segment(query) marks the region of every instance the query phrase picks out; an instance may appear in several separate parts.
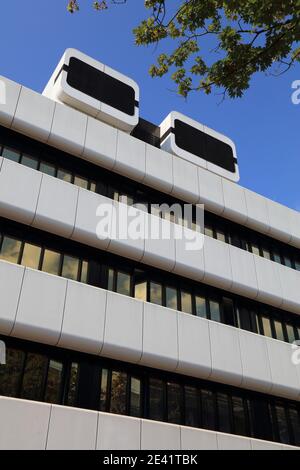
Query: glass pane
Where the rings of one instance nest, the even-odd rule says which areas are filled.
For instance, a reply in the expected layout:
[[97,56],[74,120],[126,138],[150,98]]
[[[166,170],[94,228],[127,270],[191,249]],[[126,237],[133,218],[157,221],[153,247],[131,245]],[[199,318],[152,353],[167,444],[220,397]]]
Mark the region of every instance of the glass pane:
[[21,247],[21,241],[5,236],[4,236],[1,247],[0,256],[0,258],[13,263],[17,263],[19,259],[19,255]]
[[107,398],[108,378],[108,370],[106,369],[102,369],[101,378],[100,400],[100,411],[106,411],[107,409]]
[[78,363],[72,362],[71,366],[69,382],[68,393],[67,397],[66,404],[70,406],[74,406],[76,405],[77,395],[78,377],[79,373],[79,367]]
[[289,343],[293,343],[294,342],[296,338],[295,337],[294,329],[293,325],[289,324],[286,324],[286,327],[288,338]]
[[61,254],[50,250],[45,250],[44,252],[44,256],[42,266],[42,271],[47,272],[51,274],[58,275],[59,273],[60,268]]
[[192,297],[190,293],[184,292],[182,290],[181,295],[181,309],[183,312],[191,314],[192,312]]
[[235,316],[235,312],[234,307],[233,300],[225,297],[224,296],[222,300],[223,308],[223,322],[228,325],[235,326],[236,326]]
[[111,393],[110,412],[118,414],[126,414],[126,392],[127,378],[127,374],[123,372],[113,371],[112,370]]
[[281,264],[282,263],[280,254],[277,252],[273,252],[273,260],[276,262]]
[[196,427],[198,427],[199,423],[199,405],[198,407],[199,399],[198,390],[194,387],[189,386],[185,386],[184,393],[185,391],[185,399],[184,403],[185,407],[185,425]]
[[287,444],[291,443],[290,442],[288,428],[285,411],[284,407],[277,405],[276,404],[275,408],[277,420],[280,442]]
[[292,266],[292,262],[289,256],[284,255],[284,265],[291,268]]
[[73,280],[77,280],[78,278],[79,260],[76,258],[66,255],[65,254],[63,259],[62,276],[64,277]]
[[91,182],[90,185],[90,191],[95,192],[96,192],[96,183],[95,182]]
[[6,364],[0,365],[0,395],[11,397],[17,397],[22,377],[23,366],[25,354],[24,352],[16,349],[11,348],[7,348],[6,353]]
[[177,290],[174,288],[170,287],[166,287],[166,306],[169,308],[177,310],[178,306],[177,301]]
[[271,259],[271,255],[269,250],[265,248],[264,249],[263,247],[262,252],[263,257],[270,260]]
[[130,283],[131,277],[129,274],[120,272],[117,272],[117,292],[121,294],[129,296],[130,294]]
[[28,167],[33,169],[37,169],[38,167],[38,160],[35,158],[28,155],[23,155],[21,159],[21,164]]
[[214,234],[213,233],[213,229],[211,227],[207,226],[205,226],[204,233],[205,235],[213,238]]
[[285,341],[283,332],[282,323],[280,321],[276,320],[274,320],[274,328],[275,326],[276,337],[278,340]]
[[113,287],[114,275],[114,271],[113,269],[109,269],[108,272],[108,290],[113,291],[114,285]]
[[21,264],[24,266],[35,269],[38,269],[39,267],[40,258],[41,254],[41,247],[27,243],[25,243],[23,252]]
[[74,180],[74,184],[82,188],[87,189],[88,189],[88,180],[84,178],[77,176],[75,176]]
[[210,313],[210,319],[214,321],[220,322],[221,321],[221,317],[220,308],[219,302],[212,300],[209,301]]
[[57,174],[57,178],[58,178],[64,181],[71,183],[72,181],[72,175],[71,173],[67,171],[62,169],[58,169]]
[[143,301],[147,301],[147,282],[143,282],[135,284],[135,288],[134,297],[138,299]]
[[150,419],[162,421],[164,419],[163,406],[163,381],[155,378],[150,378],[149,385],[149,417]]
[[259,256],[260,255],[260,251],[258,246],[254,244],[251,244],[251,249],[252,253]]
[[43,356],[39,354],[28,353],[26,363],[23,379],[22,387],[21,398],[32,400],[43,400],[43,388],[45,376],[47,369],[48,360],[46,356]]
[[216,233],[216,238],[221,241],[223,242],[227,242],[226,241],[225,233],[223,231],[217,230]]
[[300,260],[295,260],[295,269],[298,271],[300,271]]
[[141,383],[140,379],[132,377],[131,379],[130,394],[130,416],[140,417],[141,415]]
[[271,327],[270,319],[264,316],[262,316],[263,332],[264,335],[269,337],[273,337]]
[[244,406],[242,398],[233,396],[232,399],[233,414],[234,422],[234,430],[235,434],[242,435],[247,435],[246,422]]
[[46,162],[41,162],[40,165],[39,170],[44,173],[51,176],[55,177],[56,170],[55,166]]
[[221,393],[217,393],[218,418],[218,430],[222,432],[227,432],[228,434],[231,430],[230,421],[230,414],[229,409],[228,396],[225,394]]
[[202,415],[202,422],[203,428],[208,429],[214,430],[215,428],[215,422],[214,401],[214,396],[212,391],[206,390],[202,390],[201,393]]
[[181,401],[181,388],[179,384],[171,383],[167,383],[167,403],[168,419],[167,417],[168,422],[176,424],[180,424],[181,422],[181,411],[180,407]]
[[81,272],[80,281],[83,283],[87,283],[88,279],[88,262],[86,261],[82,261]]
[[238,307],[238,311],[237,309],[238,315],[238,322],[239,328],[249,331],[252,331],[251,317],[248,309],[244,307]]
[[290,408],[289,410],[289,414],[291,426],[293,434],[294,440],[294,444],[299,446],[300,444],[300,423],[299,414],[297,410],[298,409]]
[[20,152],[11,148],[7,147],[4,147],[2,152],[2,156],[10,160],[18,163],[20,159]]
[[50,360],[48,371],[47,381],[45,395],[45,401],[50,403],[54,403],[56,404],[60,402],[60,394],[62,378],[63,365],[62,362],[54,360]]
[[206,300],[205,298],[200,296],[196,296],[195,298],[196,310],[196,315],[203,318],[207,318]]
[[162,286],[159,284],[152,282],[150,284],[150,302],[154,303],[155,304],[162,305]]

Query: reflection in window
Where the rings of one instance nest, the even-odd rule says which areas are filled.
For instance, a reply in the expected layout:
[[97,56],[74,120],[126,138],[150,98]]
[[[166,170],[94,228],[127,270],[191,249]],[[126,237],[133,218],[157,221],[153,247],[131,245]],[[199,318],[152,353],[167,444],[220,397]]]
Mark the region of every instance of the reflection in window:
[[276,335],[276,337],[278,340],[285,341],[284,336],[282,325],[282,323],[280,321],[276,320],[274,320],[274,324]]
[[6,365],[0,365],[0,395],[8,396],[9,397],[14,397],[18,396],[20,383],[20,378],[23,368],[25,353],[19,350],[11,348],[7,348],[6,353]]
[[117,285],[116,289],[118,293],[129,296],[130,294],[130,280],[131,278],[129,274],[122,272],[117,272]]
[[87,283],[88,279],[88,262],[86,261],[82,261],[81,270],[80,282],[85,283]]
[[203,389],[202,391],[201,389],[201,395],[202,417],[202,422],[203,428],[213,430],[215,429],[215,422],[214,401],[214,396],[212,391]]
[[205,235],[213,238],[214,234],[213,233],[213,229],[211,227],[207,226],[205,226],[204,233]]
[[251,250],[253,254],[260,256],[260,251],[258,246],[254,244],[251,245]]
[[1,247],[0,258],[13,263],[18,263],[20,250],[21,248],[21,241],[15,239],[10,237],[4,236],[3,239]]
[[39,269],[39,264],[41,252],[41,248],[38,246],[27,243],[25,243],[23,251],[21,264],[24,266],[35,269]]
[[126,394],[127,378],[127,374],[123,372],[116,371],[112,371],[111,388],[110,412],[118,414],[126,414]]
[[200,296],[196,296],[195,298],[196,310],[196,314],[198,317],[207,318],[206,300],[205,298]]
[[272,337],[272,332],[270,320],[268,317],[262,316],[262,318],[263,332],[265,336]]
[[157,283],[151,282],[150,285],[150,302],[154,303],[155,304],[162,305],[162,287],[161,285]]
[[68,279],[75,280],[79,279],[78,278],[79,260],[76,258],[66,255],[64,255],[63,262],[62,272],[62,276]]
[[224,242],[225,244],[226,240],[225,233],[222,231],[218,229],[216,232],[216,236],[218,240]]
[[113,291],[114,289],[114,271],[113,269],[109,269],[108,272],[108,285],[107,289],[110,291]]
[[84,189],[88,189],[88,180],[84,178],[77,176],[75,176],[74,180],[74,184]]
[[47,370],[48,361],[47,357],[39,354],[28,353],[26,363],[23,379],[22,387],[21,398],[32,400],[42,400],[43,387],[45,375]]
[[61,257],[60,253],[45,249],[44,254],[42,266],[42,271],[47,272],[51,274],[58,275],[60,270],[60,267]]
[[298,445],[300,444],[300,423],[299,414],[296,408],[290,408],[289,411],[289,416],[295,444]]
[[18,163],[20,159],[20,152],[14,149],[8,147],[4,147],[2,152],[2,156],[5,157],[5,158]]
[[135,284],[134,292],[134,296],[135,298],[143,301],[147,301],[147,284],[146,280]]
[[281,262],[281,257],[279,253],[278,252],[274,252],[273,250],[273,258],[274,262],[281,263],[282,261]]
[[89,187],[90,191],[95,192],[96,192],[96,183],[95,182],[91,182],[90,185],[90,189]]
[[50,164],[46,162],[41,162],[40,165],[39,170],[45,174],[55,177],[56,170],[55,166]]
[[233,396],[232,399],[233,416],[234,422],[234,432],[239,435],[247,435],[246,422],[245,416],[243,399],[241,397]]
[[269,250],[265,248],[263,248],[262,251],[262,256],[267,259],[270,260],[271,260],[271,255]]
[[23,155],[21,159],[21,164],[28,167],[36,170],[38,167],[38,160],[28,155]]
[[45,396],[45,401],[47,402],[56,404],[60,402],[60,395],[62,376],[63,367],[62,362],[50,359],[48,370],[46,389]]
[[289,435],[287,421],[284,407],[277,405],[276,404],[275,408],[277,420],[279,434],[280,442],[285,443],[283,444],[288,444],[290,443],[289,439]]
[[71,173],[67,171],[62,169],[58,169],[57,174],[57,178],[70,183],[72,182],[72,175]]
[[229,409],[228,396],[225,394],[221,393],[217,393],[217,397],[218,417],[218,430],[222,432],[225,432],[229,433],[231,431],[230,426],[230,414]]
[[168,422],[176,424],[180,424],[181,420],[181,414],[180,410],[181,404],[181,389],[179,384],[169,382],[168,384],[167,382],[167,407],[168,419],[167,417]]
[[219,302],[212,300],[209,301],[210,313],[210,319],[217,322],[220,322],[221,320],[220,306]]
[[107,409],[107,400],[108,380],[108,370],[106,369],[102,369],[101,376],[100,396],[100,411],[106,411]]
[[199,425],[199,410],[198,401],[199,403],[198,391],[195,387],[187,386],[186,385],[184,390],[185,396],[185,425],[196,427]]
[[192,298],[190,293],[184,292],[182,290],[181,295],[181,309],[183,312],[191,314],[192,312]]
[[155,378],[150,378],[149,385],[149,418],[155,420],[162,421],[164,417],[163,408],[164,410],[163,399],[163,381]]
[[76,404],[77,396],[78,378],[79,370],[79,366],[77,362],[72,362],[71,367],[69,381],[68,392],[67,397],[66,404],[70,406],[75,406]]
[[139,417],[141,416],[141,383],[140,379],[133,377],[131,378],[130,389],[130,413],[129,411],[130,416]]
[[292,262],[290,258],[290,257],[285,255],[284,258],[284,265],[290,268],[292,267]]
[[289,343],[293,343],[295,340],[296,339],[295,336],[293,325],[289,324],[286,324],[286,328],[287,332],[288,340]]
[[177,290],[174,288],[170,287],[166,287],[166,306],[169,308],[177,310],[178,307],[177,302]]

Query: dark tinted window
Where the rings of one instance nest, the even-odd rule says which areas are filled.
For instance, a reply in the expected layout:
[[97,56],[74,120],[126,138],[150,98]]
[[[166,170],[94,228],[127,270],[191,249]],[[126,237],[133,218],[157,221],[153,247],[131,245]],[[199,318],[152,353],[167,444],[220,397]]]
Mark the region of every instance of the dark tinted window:
[[233,152],[231,146],[179,120],[175,120],[175,139],[176,145],[182,149],[221,167],[233,173],[235,172],[235,165]]
[[135,109],[135,93],[133,88],[126,84],[83,62],[76,58],[72,57],[69,63],[69,68],[67,76],[67,81],[70,86],[90,96],[95,99],[100,101],[129,115],[134,115]]

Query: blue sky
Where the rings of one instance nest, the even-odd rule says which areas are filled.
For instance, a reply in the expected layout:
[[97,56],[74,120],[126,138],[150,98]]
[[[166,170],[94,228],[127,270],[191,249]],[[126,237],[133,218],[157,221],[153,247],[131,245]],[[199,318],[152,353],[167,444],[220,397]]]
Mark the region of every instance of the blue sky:
[[65,9],[66,0],[39,1],[35,0],[9,0],[9,2],[1,2],[0,11],[1,22],[0,43],[0,73],[37,91],[42,91],[64,50],[68,47],[74,47],[105,63],[136,80],[140,86],[141,94],[141,116],[153,122],[159,124],[171,110],[177,110],[227,135],[234,140],[237,146],[241,177],[241,184],[272,199],[296,209],[300,211],[300,193],[299,189],[300,167],[299,137],[300,107],[292,104],[291,97],[291,85],[294,80],[300,80],[300,65],[278,78],[260,76],[253,77],[252,86],[242,99],[233,100],[227,99],[220,105],[220,97],[214,94],[207,96],[201,93],[193,94],[186,101],[174,92],[174,86],[169,78],[151,79],[148,74],[148,67],[154,60],[158,51],[152,46],[147,48],[135,46],[132,30],[146,15],[142,0],[128,0],[127,5],[112,6],[109,11],[98,13],[92,10],[90,0],[81,0],[82,7],[80,13],[71,16]]

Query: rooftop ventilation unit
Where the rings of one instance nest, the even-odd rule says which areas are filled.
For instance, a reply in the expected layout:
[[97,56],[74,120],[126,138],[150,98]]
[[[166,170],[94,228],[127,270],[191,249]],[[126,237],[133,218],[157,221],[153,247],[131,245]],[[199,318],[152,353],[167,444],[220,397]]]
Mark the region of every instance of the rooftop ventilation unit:
[[129,132],[138,124],[139,118],[139,87],[133,80],[103,64],[95,60],[75,49],[67,49],[55,70],[50,80],[44,90],[43,95],[73,107],[98,119],[122,130]]
[[195,163],[195,164],[235,182],[239,181],[239,171],[237,162],[236,149],[234,144],[229,138],[177,112],[171,112],[160,126],[161,148],[182,158]]

